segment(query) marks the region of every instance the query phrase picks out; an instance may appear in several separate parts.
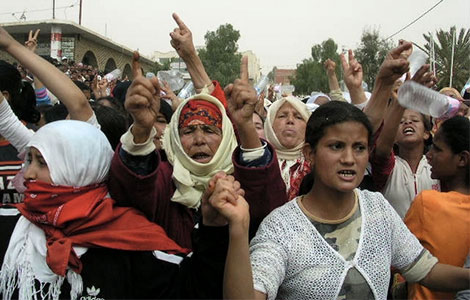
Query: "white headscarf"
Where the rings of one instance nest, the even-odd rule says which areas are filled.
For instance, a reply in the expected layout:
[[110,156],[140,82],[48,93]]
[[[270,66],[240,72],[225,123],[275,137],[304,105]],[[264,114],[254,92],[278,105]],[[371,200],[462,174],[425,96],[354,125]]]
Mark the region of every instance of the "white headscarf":
[[265,135],[269,143],[270,143],[274,146],[277,155],[279,159],[294,160],[301,157],[302,153],[303,141],[297,145],[293,148],[289,149],[282,145],[279,141],[273,129],[273,125],[277,112],[281,108],[283,104],[288,103],[292,105],[301,115],[306,122],[307,122],[311,114],[311,113],[307,106],[300,100],[292,96],[289,96],[274,102],[270,107],[267,113],[267,117],[264,126],[265,131]]
[[[173,179],[177,188],[171,200],[192,208],[199,208],[202,194],[212,176],[218,172],[223,171],[229,174],[233,173],[232,154],[237,145],[237,143],[232,124],[226,113],[225,109],[220,100],[208,94],[198,94],[187,99],[179,105],[164,133],[163,138],[162,146],[166,153],[169,161],[173,166]],[[209,163],[200,163],[195,161],[185,153],[182,146],[178,128],[181,111],[188,102],[195,99],[208,101],[216,105],[219,109],[222,115],[222,139],[216,152]]]
[[[79,187],[101,182],[105,180],[110,167],[113,151],[105,135],[97,128],[85,122],[67,120],[49,123],[37,131],[28,144],[25,152],[29,152],[31,147],[35,147],[42,155],[48,166],[53,184]],[[46,262],[47,250],[45,232],[22,216],[18,221],[12,234],[0,273],[0,292],[4,299],[10,299],[16,287],[18,290],[20,299],[59,299],[61,287],[65,278],[54,273],[48,266]],[[83,287],[81,276],[69,269],[67,273],[67,279],[71,286],[70,299],[76,299],[81,294]],[[74,246],[74,250],[79,257],[85,253],[87,248]],[[37,288],[35,280],[40,283]]]
[[321,92],[312,92],[311,95],[307,101],[306,104],[313,103],[311,104],[316,104],[315,101],[320,97],[324,97],[331,101],[331,99],[328,95]]
[[48,165],[51,179],[54,184],[79,187],[102,182],[106,179],[110,166],[113,153],[112,149],[105,135],[99,130],[86,122],[70,120],[64,120],[50,123],[40,128],[34,135],[27,146],[27,153],[31,147],[35,147],[42,155]]

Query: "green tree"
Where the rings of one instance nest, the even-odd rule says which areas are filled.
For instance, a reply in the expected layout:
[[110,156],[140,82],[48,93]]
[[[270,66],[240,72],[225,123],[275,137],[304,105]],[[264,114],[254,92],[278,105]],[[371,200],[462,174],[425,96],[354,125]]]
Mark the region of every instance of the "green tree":
[[354,52],[356,58],[363,68],[364,80],[367,84],[371,91],[375,81],[375,78],[382,63],[387,53],[391,50],[393,46],[392,42],[380,37],[379,30],[373,29],[371,30],[364,30],[361,37],[361,42],[358,48]]
[[452,70],[453,72],[452,86],[457,88],[459,91],[465,84],[470,75],[470,29],[461,28],[458,33],[455,26],[452,26],[448,32],[441,29],[436,31],[435,36],[432,33],[422,34],[427,42],[424,46],[428,55],[429,55],[431,48],[431,38],[434,42],[434,48],[436,67],[436,73],[439,80],[437,84],[439,89],[450,86],[450,81],[453,37],[455,32],[454,58]]
[[170,64],[171,62],[169,60],[162,64],[155,62],[153,67],[151,71],[152,72],[155,74],[157,74],[159,70],[160,71],[169,70],[170,68]]
[[240,34],[238,30],[235,30],[231,24],[220,25],[216,31],[208,31],[205,36],[205,48],[199,50],[199,55],[205,67],[206,71],[211,79],[218,80],[223,87],[232,82],[239,77],[240,71],[241,54],[237,53],[238,49],[237,41],[239,40]]
[[296,74],[291,80],[291,82],[295,87],[296,94],[302,94],[307,95],[314,91],[321,91],[328,92],[328,79],[323,66],[323,63],[329,58],[336,62],[337,66],[337,73],[338,75],[340,63],[339,55],[337,52],[338,46],[331,37],[330,39],[326,40],[319,44],[312,46],[311,51],[311,58],[304,59],[302,63],[297,65]]

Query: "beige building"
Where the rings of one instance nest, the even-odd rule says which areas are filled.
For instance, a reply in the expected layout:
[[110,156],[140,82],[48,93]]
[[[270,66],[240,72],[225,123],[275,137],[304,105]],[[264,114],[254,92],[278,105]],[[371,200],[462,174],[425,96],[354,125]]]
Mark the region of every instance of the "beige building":
[[249,50],[242,52],[242,56],[247,56],[248,58],[248,69],[249,77],[250,81],[254,83],[255,84],[260,80],[261,74],[261,67],[259,58],[255,55],[253,51]]
[[[18,41],[23,44],[27,40],[29,31],[39,29],[37,54],[41,55],[50,56],[59,60],[64,58],[96,67],[101,71],[109,72],[117,68],[121,69],[123,76],[127,76],[131,77],[131,65],[133,50],[91,30],[74,22],[55,19],[51,20],[24,22],[4,23],[0,25]],[[145,72],[153,69],[154,63],[151,59],[141,56],[140,61]],[[16,61],[5,52],[1,51],[0,58],[10,62]]]

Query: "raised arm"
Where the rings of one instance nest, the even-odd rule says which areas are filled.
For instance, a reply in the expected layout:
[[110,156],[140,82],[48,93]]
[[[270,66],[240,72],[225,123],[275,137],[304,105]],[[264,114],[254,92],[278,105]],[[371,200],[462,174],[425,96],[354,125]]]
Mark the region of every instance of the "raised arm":
[[363,71],[362,66],[356,59],[354,55],[352,50],[348,50],[348,63],[346,60],[344,54],[340,55],[341,59],[345,83],[348,88],[351,98],[351,104],[358,105],[364,103],[367,101],[362,85],[363,77]]
[[[37,101],[37,105],[46,104],[51,104],[51,102],[50,98],[47,93],[47,91],[42,82],[35,76],[34,77],[34,85]],[[29,39],[25,42],[25,46],[33,53],[36,53],[37,43],[37,38],[39,34],[40,30],[38,29],[33,33],[32,29],[29,33],[28,38]]]
[[86,121],[92,117],[93,112],[84,94],[66,75],[54,66],[19,43],[8,34],[4,28],[0,27],[0,48],[8,53],[21,63],[25,67],[31,71],[55,96],[63,102],[69,112],[71,119]]
[[174,31],[170,33],[171,40],[170,42],[172,46],[185,63],[194,85],[196,92],[199,94],[206,85],[209,89],[209,93],[212,93],[214,89],[214,85],[206,72],[201,60],[197,53],[193,43],[192,34],[190,30],[179,17],[176,13],[173,13],[173,17],[178,26]]
[[160,86],[157,78],[155,77],[148,79],[143,76],[140,65],[138,52],[134,52],[132,64],[132,70],[134,79],[128,90],[126,95],[125,106],[126,110],[130,113],[133,119],[133,123],[130,131],[133,136],[133,142],[137,144],[146,142],[150,136],[158,113],[160,109]]
[[258,102],[256,91],[249,82],[248,67],[248,58],[243,56],[241,64],[240,79],[236,79],[234,83],[229,85],[224,89],[228,100],[228,108],[231,115],[231,118],[237,128],[240,140],[241,147],[244,149],[251,149],[260,148],[262,144],[257,134],[255,126],[252,119],[255,107]]
[[[397,93],[402,82],[397,79],[392,88],[391,97],[391,102],[385,114],[383,127],[381,133],[377,139],[375,152],[378,157],[388,157],[393,147],[400,122],[405,109],[399,104],[397,99],[398,97]],[[429,65],[423,65],[414,75],[412,80],[429,87],[435,83],[435,78],[431,71],[429,73]]]
[[401,80],[397,80],[392,90],[391,102],[390,103],[385,114],[383,127],[378,138],[376,142],[375,153],[378,157],[388,157],[392,151],[399,125],[405,109],[399,103],[397,99],[397,91],[401,84]]
[[393,86],[396,80],[400,78],[403,74],[407,72],[409,68],[409,63],[406,58],[402,54],[411,49],[412,45],[408,42],[404,42],[399,46],[391,50],[387,55],[378,72],[371,97],[364,109],[364,113],[367,115],[373,126],[374,133],[378,130],[384,117],[385,111],[390,98]]
[[330,91],[337,90],[341,89],[340,88],[338,80],[336,74],[335,70],[336,68],[336,64],[333,60],[329,59],[327,59],[324,63],[324,67],[328,78],[328,82]]
[[232,176],[228,176],[222,173],[218,173],[209,181],[209,186],[202,199],[202,208],[203,220],[210,220],[211,225],[222,225],[227,222],[229,226],[229,244],[224,275],[224,299],[266,299],[265,295],[254,291],[250,260],[249,247],[248,228],[249,220],[248,205],[243,196],[244,192],[240,189],[240,185]]

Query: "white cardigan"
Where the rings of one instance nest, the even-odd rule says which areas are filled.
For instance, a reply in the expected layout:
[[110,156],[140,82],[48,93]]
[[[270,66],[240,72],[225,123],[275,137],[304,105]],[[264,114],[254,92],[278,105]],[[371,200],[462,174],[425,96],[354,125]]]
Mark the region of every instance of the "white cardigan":
[[361,233],[358,248],[353,261],[347,261],[326,242],[300,208],[296,199],[273,211],[261,224],[255,237],[251,242],[250,248],[254,282],[255,289],[268,295],[268,299],[336,299],[339,293],[348,270],[353,266],[362,274],[373,292],[376,299],[386,299],[390,275],[390,265],[402,270],[410,266],[420,254],[423,249],[416,237],[410,232],[394,210],[380,193],[356,190],[359,196],[359,202],[362,218]]

